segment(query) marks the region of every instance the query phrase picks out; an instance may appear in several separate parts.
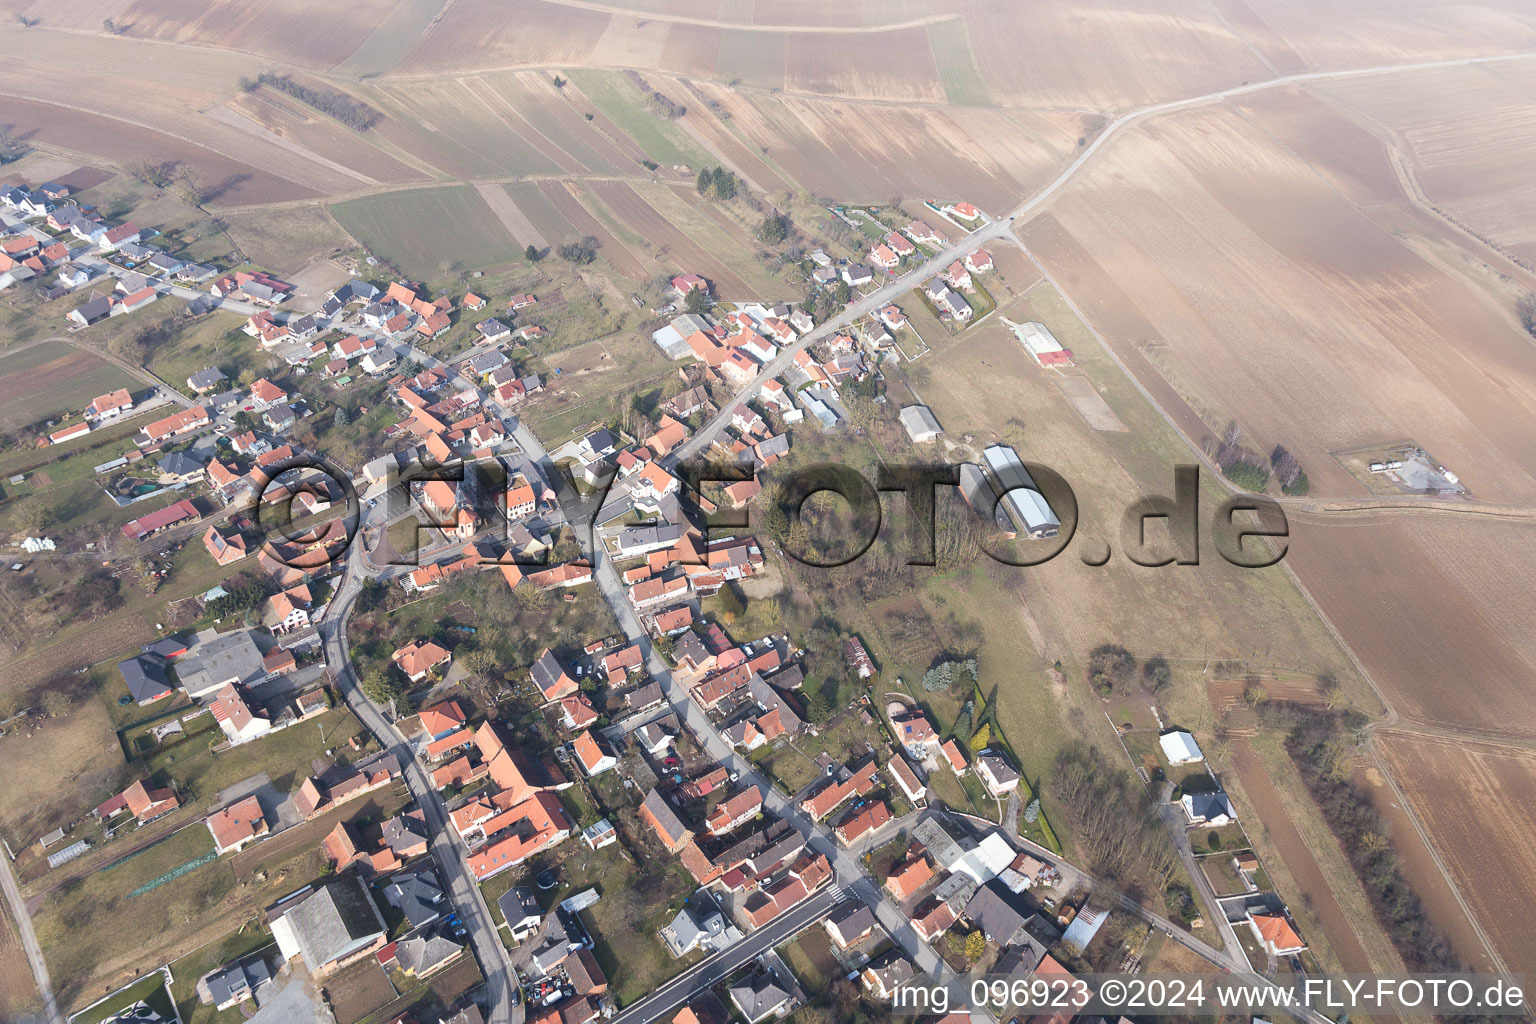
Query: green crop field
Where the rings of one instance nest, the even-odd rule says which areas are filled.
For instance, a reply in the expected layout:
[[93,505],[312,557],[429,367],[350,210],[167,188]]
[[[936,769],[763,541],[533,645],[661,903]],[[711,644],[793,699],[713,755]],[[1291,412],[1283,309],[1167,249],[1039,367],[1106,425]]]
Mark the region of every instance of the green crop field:
[[948,101],[952,104],[966,106],[991,106],[991,99],[977,64],[970,44],[966,22],[960,18],[931,24],[927,28],[928,38]]
[[[704,166],[712,162],[681,130],[671,123],[649,112],[637,87],[616,72],[583,69],[570,71],[571,78],[592,103],[634,140],[653,160],[665,165],[686,164],[693,167]],[[679,95],[676,100],[681,103],[684,99]]]
[[521,255],[516,243],[482,199],[470,185],[394,192],[346,201],[329,207],[334,218],[377,256],[392,263],[413,279],[428,280],[467,270],[480,269],[512,261]]

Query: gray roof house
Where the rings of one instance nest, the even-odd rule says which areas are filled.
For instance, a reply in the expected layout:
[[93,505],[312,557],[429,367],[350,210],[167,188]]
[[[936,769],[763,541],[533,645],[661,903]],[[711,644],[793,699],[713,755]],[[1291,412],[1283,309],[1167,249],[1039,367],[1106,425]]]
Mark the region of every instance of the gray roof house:
[[989,941],[1005,946],[1023,926],[1031,914],[1017,904],[1016,897],[995,880],[977,889],[966,906],[963,915],[985,934]]
[[727,947],[740,939],[742,934],[736,926],[728,923],[706,890],[699,890],[668,925],[660,930],[661,937],[675,957],[680,957],[695,949],[702,948],[713,952]]
[[873,911],[862,900],[850,899],[835,906],[823,925],[840,948],[846,948],[860,941],[871,933],[877,924]]
[[159,654],[148,653],[119,662],[118,667],[131,696],[139,705],[145,705],[169,695],[172,691],[165,669],[167,660]]
[[216,1010],[223,1010],[253,997],[260,986],[272,980],[269,964],[260,956],[219,968],[205,976],[202,982]]
[[438,929],[428,933],[414,934],[398,940],[395,949],[395,958],[401,969],[407,973],[418,977],[433,972],[459,957],[464,951],[463,945],[449,938]]
[[184,481],[200,476],[204,473],[204,465],[185,452],[170,452],[157,461],[157,466],[162,476],[173,478],[179,481]]
[[301,956],[312,973],[325,973],[382,946],[385,938],[385,925],[360,876],[352,873],[294,897],[268,911],[269,923],[285,960]]
[[777,977],[772,971],[764,969],[732,985],[729,990],[730,999],[750,1024],[757,1024],[776,1013],[788,1003],[791,997],[790,989],[779,982]]
[[246,630],[239,630],[205,640],[201,638],[194,648],[178,664],[178,678],[189,696],[196,699],[209,695],[229,683],[247,685],[264,678],[267,674],[260,651]]
[[899,419],[913,442],[921,443],[935,440],[942,432],[941,427],[929,408],[922,405],[913,405],[902,408]]
[[187,378],[187,383],[189,387],[198,392],[210,391],[228,379],[220,369],[210,367],[206,369],[198,371]]
[[418,928],[437,920],[448,906],[444,892],[435,870],[426,868],[406,874],[392,876],[382,888],[382,895],[389,904],[402,912],[413,928]]
[[497,904],[514,939],[519,941],[536,930],[542,918],[542,912],[533,889],[527,886],[515,886],[497,900]]
[[1191,825],[1225,825],[1237,819],[1235,810],[1226,794],[1221,791],[1210,792],[1184,793],[1181,802],[1186,817]]

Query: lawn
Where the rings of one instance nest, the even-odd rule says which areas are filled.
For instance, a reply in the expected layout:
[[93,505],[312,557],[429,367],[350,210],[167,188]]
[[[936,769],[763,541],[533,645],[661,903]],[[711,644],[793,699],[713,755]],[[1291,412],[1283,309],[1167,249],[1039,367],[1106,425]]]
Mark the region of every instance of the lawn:
[[[344,708],[337,708],[313,719],[216,754],[211,749],[226,738],[209,715],[193,721],[207,724],[187,734],[183,740],[160,748],[146,758],[143,764],[156,779],[175,779],[182,790],[184,802],[211,802],[223,788],[257,774],[267,773],[278,790],[286,792],[297,788],[309,773],[311,760],[322,757],[327,749],[344,748],[349,738],[359,736],[365,752],[371,743],[358,721]],[[354,759],[364,755],[348,752]]]
[[640,146],[652,160],[665,165],[684,164],[696,168],[708,165],[711,161],[687,135],[671,123],[649,112],[637,87],[618,72],[589,69],[573,69],[568,75],[592,103]]
[[808,929],[795,939],[778,947],[777,951],[789,967],[791,972],[806,991],[813,994],[823,991],[832,977],[838,973],[838,963],[831,950],[829,937],[823,927],[815,926]]
[[280,277],[303,269],[314,259],[355,248],[355,243],[324,210],[309,206],[283,208],[249,208],[224,214],[227,231],[249,260],[269,268]]
[[68,417],[78,422],[81,411],[96,397],[119,388],[141,389],[139,382],[122,370],[87,351],[82,351],[61,341],[48,341],[0,357],[0,429],[13,430],[52,417]]
[[235,388],[243,370],[262,376],[281,369],[283,364],[276,357],[262,351],[256,341],[240,331],[245,319],[236,314],[216,310],[180,327],[170,340],[158,346],[150,355],[149,368],[168,383],[190,396],[195,394],[186,384],[187,378],[198,371],[212,367],[221,369],[230,380],[222,387]]
[[219,1012],[212,1004],[202,1005],[196,995],[196,982],[210,971],[262,951],[270,963],[277,958],[278,953],[271,934],[257,919],[253,919],[222,939],[209,944],[170,965],[175,981],[170,990],[183,1024],[238,1024],[245,1019],[239,1006]]
[[655,990],[661,983],[703,957],[697,951],[680,960],[674,959],[658,935],[660,927],[670,922],[694,888],[693,879],[675,858],[645,858],[637,865],[625,852],[622,842],[594,852],[572,839],[572,851],[562,866],[560,887],[548,895],[551,903],[595,886],[602,898],[582,914],[595,942],[594,955],[607,977],[619,1007],[627,1006]]
[[49,893],[34,921],[52,976],[65,1005],[79,1003],[103,982],[119,976],[111,969],[131,963],[142,967],[161,962],[178,942],[194,945],[196,928],[187,927],[194,920],[207,921],[209,909],[221,905],[236,887],[229,865],[217,861],[203,864],[181,877],[144,892],[143,888],[213,852],[212,837],[199,822],[128,858],[112,862]]
[[98,1005],[72,1019],[71,1024],[97,1024],[141,1001],[162,1015],[169,1017],[173,1014],[172,999],[166,989],[164,976],[157,971],[105,999]]
[[470,185],[391,192],[342,202],[328,208],[337,221],[379,258],[395,265],[403,274],[414,279],[425,280],[511,262],[522,255],[518,247],[499,220]]

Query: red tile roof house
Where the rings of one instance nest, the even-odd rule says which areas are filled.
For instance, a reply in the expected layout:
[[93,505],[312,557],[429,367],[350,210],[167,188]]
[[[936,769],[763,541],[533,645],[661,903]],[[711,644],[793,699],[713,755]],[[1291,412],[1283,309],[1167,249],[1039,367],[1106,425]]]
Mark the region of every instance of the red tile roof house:
[[577,694],[560,699],[559,704],[562,724],[568,729],[575,731],[585,729],[597,721],[600,716],[588,698],[583,694]]
[[949,739],[943,743],[941,748],[950,767],[957,776],[965,776],[969,771],[969,766],[955,739]]
[[128,389],[119,389],[108,394],[97,397],[85,410],[84,415],[87,420],[95,421],[115,418],[134,407],[134,402]]
[[916,252],[916,246],[901,233],[892,231],[886,238],[886,244],[897,256],[909,256]]
[[908,860],[895,867],[885,881],[884,886],[888,893],[899,902],[907,900],[926,884],[935,875],[925,853],[910,854]]
[[978,273],[992,270],[994,265],[991,255],[985,249],[978,249],[967,255],[965,259],[965,267],[974,273]]
[[546,702],[552,702],[576,693],[579,688],[577,682],[568,675],[551,649],[546,648],[530,668],[530,677]]
[[429,641],[424,644],[413,642],[393,652],[391,659],[405,674],[412,683],[418,683],[425,679],[432,669],[451,662],[451,655],[447,650]]
[[593,777],[616,767],[618,762],[614,756],[603,749],[589,730],[578,735],[572,743],[572,747],[587,777]]
[[422,710],[419,715],[418,720],[423,732],[432,740],[439,740],[463,728],[466,722],[466,716],[461,706],[455,701],[447,701]]
[[180,805],[179,800],[171,789],[148,789],[142,779],[127,788],[121,795],[127,809],[143,824],[177,809]]
[[710,835],[719,836],[730,832],[756,816],[762,809],[762,795],[756,788],[750,788],[718,804],[705,822]]
[[210,421],[207,411],[204,407],[198,406],[174,414],[153,422],[140,429],[149,443],[159,443],[165,440],[208,425]]
[[800,802],[800,807],[803,812],[818,820],[824,817],[841,804],[855,796],[861,796],[869,792],[878,783],[878,770],[876,765],[872,762],[862,766],[842,782],[829,781]]
[[216,850],[219,854],[237,852],[245,846],[268,832],[268,825],[256,796],[250,796],[209,815],[206,824],[215,842]]
[[891,270],[900,265],[901,259],[889,246],[882,243],[876,243],[871,249],[870,261],[872,265],[881,269]]
[[236,532],[227,537],[215,526],[210,526],[203,536],[205,546],[218,565],[224,566],[246,557],[248,553],[243,538]]
[[677,276],[671,279],[670,284],[675,293],[681,298],[685,298],[691,291],[698,290],[708,293],[709,289],[708,282],[700,276],[691,274]]
[[130,539],[141,540],[161,530],[178,523],[199,518],[201,514],[189,499],[183,499],[167,507],[148,514],[125,524],[121,529],[122,534]]
[[851,811],[833,830],[836,838],[845,845],[851,845],[868,836],[876,833],[892,819],[889,807],[882,801],[877,801],[862,808]]

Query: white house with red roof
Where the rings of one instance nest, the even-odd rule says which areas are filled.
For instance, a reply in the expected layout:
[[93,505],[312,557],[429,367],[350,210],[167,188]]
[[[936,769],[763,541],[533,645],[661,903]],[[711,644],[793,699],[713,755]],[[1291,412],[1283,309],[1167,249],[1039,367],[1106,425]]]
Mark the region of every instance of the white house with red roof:
[[707,280],[696,274],[684,274],[672,277],[670,284],[675,293],[681,298],[686,298],[687,294],[696,290],[707,293],[710,289]]
[[985,249],[978,249],[965,256],[965,266],[974,273],[992,271],[994,264],[991,256]]
[[899,266],[901,259],[890,247],[882,243],[877,243],[870,249],[870,263],[877,268],[889,271]]

